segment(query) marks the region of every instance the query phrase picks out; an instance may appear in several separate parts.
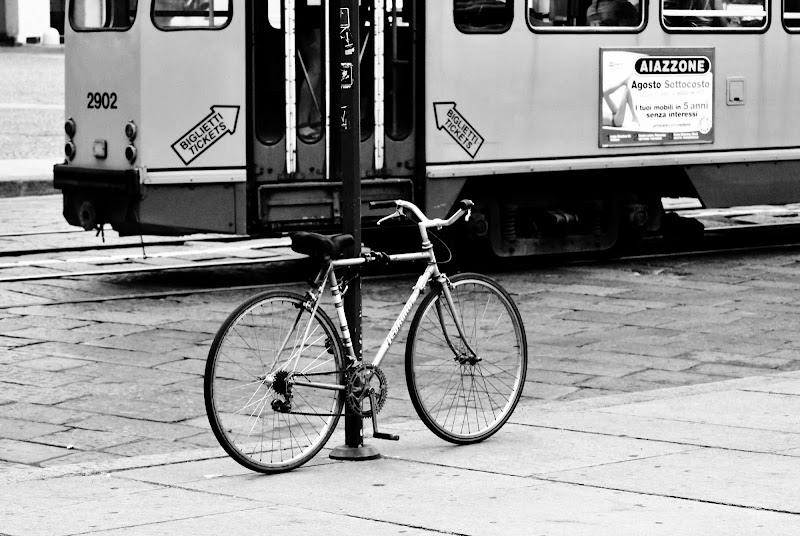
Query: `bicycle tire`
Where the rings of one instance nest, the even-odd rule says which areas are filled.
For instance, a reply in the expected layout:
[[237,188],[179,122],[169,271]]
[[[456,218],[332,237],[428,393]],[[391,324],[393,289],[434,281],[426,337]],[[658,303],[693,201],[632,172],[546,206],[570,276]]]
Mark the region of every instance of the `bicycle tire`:
[[452,298],[469,345],[481,359],[476,363],[465,362],[469,352],[454,323],[441,288],[427,295],[416,312],[409,331],[406,349],[406,380],[411,400],[419,417],[432,432],[443,439],[456,444],[471,444],[487,439],[502,427],[515,409],[523,390],[527,369],[527,341],[521,316],[510,295],[491,278],[476,273],[464,273],[450,277]]
[[[339,335],[327,314],[318,308],[309,326],[310,312],[303,306],[307,298],[291,292],[273,291],[255,295],[244,302],[230,314],[218,331],[209,352],[204,377],[204,395],[207,415],[212,429],[221,446],[236,461],[249,469],[264,473],[278,473],[295,469],[315,456],[330,438],[341,414],[344,398],[343,392],[295,385],[288,389],[292,378],[331,384],[344,385],[343,347]],[[291,399],[291,408],[287,413],[286,402]],[[308,335],[302,343],[308,325]]]

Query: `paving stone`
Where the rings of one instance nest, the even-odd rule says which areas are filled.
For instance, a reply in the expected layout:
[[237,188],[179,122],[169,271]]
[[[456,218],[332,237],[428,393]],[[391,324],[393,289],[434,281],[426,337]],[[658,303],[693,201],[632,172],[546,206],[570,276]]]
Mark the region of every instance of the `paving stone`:
[[553,370],[537,369],[528,368],[527,375],[527,380],[550,384],[571,386],[575,384],[587,380],[593,376],[585,374],[579,374]]
[[87,396],[79,399],[67,401],[61,404],[60,407],[96,413],[149,420],[159,422],[175,423],[205,414],[205,410],[203,406],[181,408],[177,407],[166,406],[158,401],[132,400],[122,400],[113,397],[99,396]]
[[796,459],[785,456],[714,449],[702,449],[657,457],[653,459],[629,461],[625,463],[558,473],[549,475],[559,480],[589,485],[613,481],[616,489],[635,492],[725,504],[738,505],[742,508],[767,508],[796,514],[800,512],[796,482],[800,475],[800,468]]
[[0,335],[0,348],[8,349],[12,349],[17,348],[28,346],[36,342],[28,339],[24,339],[13,337],[9,337]]
[[566,395],[559,400],[564,401],[569,401],[600,397],[620,394],[624,391],[619,391],[596,388],[590,388],[580,387],[578,390]]
[[722,380],[725,377],[721,375],[712,375],[707,373],[703,373],[698,370],[702,365],[688,371],[670,371],[651,369],[631,374],[624,378],[636,381],[642,381],[662,384],[663,386],[690,385],[701,383],[705,383]]
[[741,366],[737,365],[721,363],[705,363],[695,367],[689,372],[719,377],[735,377],[742,378],[749,377],[761,374],[767,374],[771,372],[776,372],[778,367]]
[[4,418],[0,418],[0,438],[20,440],[26,440],[64,430],[64,427],[51,424],[33,422],[29,422],[25,420]]
[[37,370],[16,365],[0,365],[0,378],[3,382],[24,385],[36,386],[41,389],[57,387],[80,382],[88,380],[88,376],[64,372],[51,372],[47,370]]
[[[587,360],[573,359],[560,359],[551,361],[545,361],[536,365],[539,368],[570,373],[580,374],[584,374],[592,376],[609,377],[615,377],[619,378],[644,369],[644,367],[622,363],[604,362],[595,362]],[[579,386],[584,385],[584,381],[574,385]]]
[[580,383],[576,387],[584,387],[594,389],[599,389],[618,392],[631,392],[646,391],[665,388],[663,384],[636,379],[628,377],[607,377],[599,376]]
[[733,353],[710,351],[689,352],[685,358],[704,363],[712,363],[747,366],[767,368],[778,368],[792,361],[794,357],[797,357],[798,352],[787,350],[773,352],[764,355],[752,356]]
[[155,337],[147,332],[141,332],[128,335],[112,336],[101,339],[86,342],[86,346],[97,346],[101,347],[134,351],[141,351],[149,353],[162,353],[167,352],[192,345],[184,340],[180,340],[170,339],[166,337]]
[[596,342],[581,348],[585,351],[603,351],[621,353],[625,353],[648,356],[668,358],[681,356],[686,353],[687,349],[679,340],[669,345],[660,345],[640,340],[624,339],[615,339]]
[[[82,314],[99,307],[99,304],[91,303],[81,303],[73,304],[38,305],[34,306],[20,307],[9,309],[9,312],[21,315],[40,316],[50,318],[63,318],[76,319],[74,315],[78,314]],[[1,299],[0,303],[3,303]]]
[[60,456],[68,452],[65,448],[56,447],[47,445],[6,439],[0,439],[0,459],[5,461],[22,463],[27,464],[37,464],[43,461]]
[[161,370],[150,368],[145,364],[140,364],[134,357],[131,361],[131,365],[127,365],[110,363],[93,363],[85,366],[80,369],[83,374],[93,377],[102,378],[106,381],[111,382],[134,382],[155,385],[166,385],[190,378],[193,376],[179,372]]
[[151,454],[160,454],[174,452],[178,452],[191,449],[191,446],[181,443],[159,440],[147,439],[103,449],[103,452],[124,456],[139,456]]
[[109,415],[99,415],[95,414],[81,420],[69,424],[74,427],[84,429],[112,432],[121,432],[127,435],[150,439],[156,439],[168,441],[172,441],[196,435],[198,431],[194,427],[175,424],[167,424],[141,418],[127,418]]
[[570,386],[556,385],[526,380],[523,392],[523,396],[533,398],[548,400],[556,400],[568,395],[580,389],[579,388]]
[[[170,361],[170,363],[184,359],[203,360],[207,359],[208,354],[214,339],[210,339],[192,346],[182,348],[163,354],[164,357],[172,357],[174,361]],[[366,338],[362,344],[363,349],[367,347],[366,342]]]
[[90,361],[58,357],[33,357],[19,363],[19,367],[41,370],[45,370],[53,372],[75,369],[86,365]]
[[7,336],[25,339],[32,339],[36,341],[51,341],[72,343],[83,342],[86,338],[85,334],[75,332],[71,330],[55,329],[37,327],[24,329],[8,332]]
[[88,430],[76,428],[66,430],[47,435],[37,437],[31,441],[41,444],[85,451],[92,451],[99,450],[139,440],[142,438],[135,434],[123,431]]
[[11,364],[19,364],[25,361],[39,357],[38,355],[24,348],[20,349],[12,349],[4,348],[0,353],[0,365]]
[[84,419],[92,415],[89,413],[71,410],[51,405],[43,405],[24,402],[15,402],[13,403],[0,406],[0,417],[24,420],[28,422],[48,423],[59,425],[67,425]]
[[12,402],[25,402],[46,405],[57,404],[64,401],[83,396],[86,392],[86,388],[85,384],[79,383],[74,383],[61,387],[41,388],[37,386],[15,384],[0,381],[0,400],[4,400]]
[[[192,374],[201,376],[205,373],[206,359],[181,359],[163,364],[156,367],[156,369]],[[205,349],[207,354],[208,349]]]
[[126,365],[127,364],[142,367],[149,367],[174,360],[174,357],[167,357],[162,354],[98,347],[81,344],[75,344],[51,342],[39,344],[28,348],[37,352],[61,357],[87,359],[99,363]]
[[72,330],[77,333],[81,333],[86,335],[86,340],[92,340],[109,336],[120,335],[126,335],[150,330],[151,326],[142,326],[130,324],[123,324],[111,322],[93,322]]
[[576,361],[587,361],[596,363],[617,364],[629,367],[635,367],[639,369],[653,369],[677,371],[689,369],[698,364],[696,360],[688,359],[684,358],[685,354],[678,357],[667,358],[648,355],[637,355],[628,353],[606,352],[600,352],[582,349],[571,358]]
[[38,465],[42,467],[50,467],[68,464],[93,464],[113,461],[125,457],[121,455],[106,452],[94,451],[81,451],[70,449],[66,455],[40,462]]
[[[205,448],[212,448],[219,447],[219,443],[212,431],[209,428],[207,431],[191,436],[182,438],[177,440],[176,441],[184,445],[184,448],[190,448],[198,446]],[[208,428],[208,423],[206,420],[206,428]]]
[[221,323],[214,321],[192,320],[182,320],[177,322],[172,322],[164,324],[163,327],[171,330],[182,331],[186,331],[196,333],[204,333],[208,335],[214,335],[219,330]]

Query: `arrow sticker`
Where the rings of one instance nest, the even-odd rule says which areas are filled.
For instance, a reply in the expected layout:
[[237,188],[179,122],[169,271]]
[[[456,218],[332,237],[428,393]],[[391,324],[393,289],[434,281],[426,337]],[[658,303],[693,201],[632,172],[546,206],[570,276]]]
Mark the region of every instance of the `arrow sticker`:
[[456,103],[452,102],[439,102],[433,104],[435,115],[437,129],[441,130],[445,129],[452,138],[474,159],[478,152],[484,142],[484,138],[475,130],[456,108]]
[[210,148],[226,134],[234,134],[237,126],[240,106],[220,105],[215,105],[210,108],[212,112],[203,119],[171,146],[176,153],[187,166]]

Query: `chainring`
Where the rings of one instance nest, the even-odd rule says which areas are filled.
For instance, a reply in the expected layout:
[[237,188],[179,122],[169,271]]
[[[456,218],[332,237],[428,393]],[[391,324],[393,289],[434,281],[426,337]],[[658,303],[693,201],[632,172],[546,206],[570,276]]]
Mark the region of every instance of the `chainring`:
[[382,370],[375,366],[362,364],[350,370],[347,376],[346,402],[352,414],[364,418],[372,418],[369,391],[374,390],[375,406],[375,413],[380,412],[388,397],[388,385],[386,377]]

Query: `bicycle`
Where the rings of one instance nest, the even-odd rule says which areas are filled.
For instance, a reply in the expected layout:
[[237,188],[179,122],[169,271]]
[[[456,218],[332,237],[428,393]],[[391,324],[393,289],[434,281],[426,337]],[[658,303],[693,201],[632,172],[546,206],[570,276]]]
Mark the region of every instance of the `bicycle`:
[[[398,436],[378,431],[377,414],[386,402],[387,379],[379,366],[420,295],[430,283],[431,288],[414,315],[406,341],[405,368],[407,386],[417,415],[434,434],[454,444],[481,442],[498,431],[510,417],[522,394],[527,368],[527,344],[522,318],[510,295],[495,281],[481,274],[463,273],[449,278],[440,271],[427,230],[449,226],[471,212],[472,202],[464,199],[450,219],[428,219],[414,203],[398,200],[371,203],[371,207],[395,208],[395,212],[378,222],[414,214],[422,241],[422,251],[396,254],[368,251],[355,258],[341,258],[343,251],[354,244],[353,236],[342,234],[330,237],[301,231],[292,236],[292,250],[319,259],[321,268],[305,295],[286,291],[267,291],[251,297],[232,312],[218,331],[209,352],[204,379],[204,398],[211,428],[224,450],[241,465],[258,472],[275,473],[296,469],[316,455],[332,435],[345,403],[354,415],[373,419],[373,438],[397,440]],[[344,283],[340,283],[335,270],[375,262],[390,262],[426,261],[426,267],[371,363],[366,364],[355,355],[343,307]],[[319,304],[328,284],[340,330]]]

